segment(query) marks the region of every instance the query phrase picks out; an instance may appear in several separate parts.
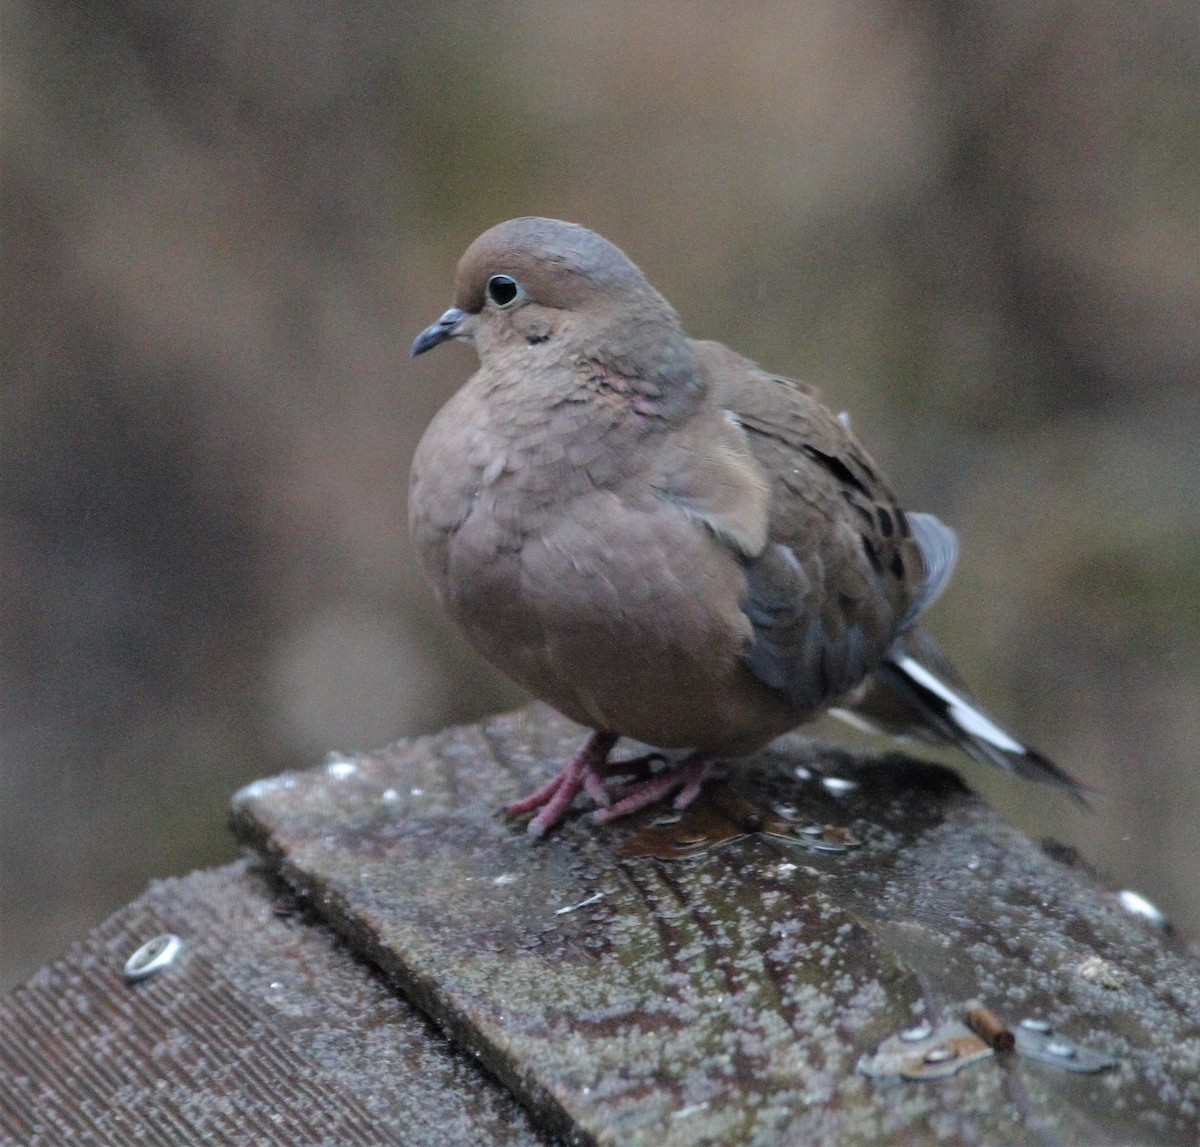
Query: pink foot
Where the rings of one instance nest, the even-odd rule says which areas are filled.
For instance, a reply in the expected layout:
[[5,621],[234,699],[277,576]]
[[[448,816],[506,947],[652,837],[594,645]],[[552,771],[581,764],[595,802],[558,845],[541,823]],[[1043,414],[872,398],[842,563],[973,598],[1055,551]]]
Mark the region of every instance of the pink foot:
[[584,789],[599,803],[606,804],[610,803],[601,775],[609,754],[618,738],[615,734],[597,731],[590,734],[587,740],[571,761],[545,785],[522,799],[505,806],[504,815],[512,817],[539,810],[527,826],[528,834],[538,839],[562,819],[577,794]]
[[686,809],[698,796],[705,781],[725,776],[725,767],[720,763],[693,757],[648,779],[623,786],[620,799],[594,812],[591,817],[596,824],[603,824],[641,810],[661,800],[673,792],[677,792],[672,806],[678,810]]
[[[563,819],[576,796],[584,790],[599,807],[592,815],[594,823],[603,824],[641,810],[676,792],[674,807],[683,810],[697,798],[705,781],[724,775],[724,766],[695,756],[655,774],[650,772],[650,765],[665,758],[656,753],[631,760],[608,762],[608,756],[619,738],[613,733],[593,732],[572,760],[546,784],[527,796],[504,807],[504,815],[514,817],[537,811],[527,826],[528,834],[539,839]],[[606,776],[634,773],[636,779],[609,787]]]

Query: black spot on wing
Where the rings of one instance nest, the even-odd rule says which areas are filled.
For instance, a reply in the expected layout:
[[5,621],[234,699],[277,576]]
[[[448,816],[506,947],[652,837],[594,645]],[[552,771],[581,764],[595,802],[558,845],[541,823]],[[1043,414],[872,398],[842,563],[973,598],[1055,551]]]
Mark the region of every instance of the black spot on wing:
[[874,571],[878,575],[882,575],[883,571],[883,566],[879,551],[872,538],[864,534],[860,536],[862,546],[869,563]]
[[842,459],[824,452],[806,444],[802,449],[811,458],[824,468],[841,483],[857,491],[865,497],[870,498],[871,493],[867,486]]

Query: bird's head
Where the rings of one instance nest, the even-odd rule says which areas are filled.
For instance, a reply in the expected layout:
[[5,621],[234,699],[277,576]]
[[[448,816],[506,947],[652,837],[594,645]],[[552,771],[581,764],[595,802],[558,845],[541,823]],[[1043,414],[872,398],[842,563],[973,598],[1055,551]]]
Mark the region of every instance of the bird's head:
[[654,347],[683,339],[676,313],[620,248],[581,225],[548,218],[524,217],[503,222],[480,235],[467,249],[458,263],[454,305],[415,338],[412,348],[414,357],[452,338],[472,343],[483,360],[493,348],[556,342],[564,354],[591,354],[594,349],[619,345],[635,359],[654,352]]

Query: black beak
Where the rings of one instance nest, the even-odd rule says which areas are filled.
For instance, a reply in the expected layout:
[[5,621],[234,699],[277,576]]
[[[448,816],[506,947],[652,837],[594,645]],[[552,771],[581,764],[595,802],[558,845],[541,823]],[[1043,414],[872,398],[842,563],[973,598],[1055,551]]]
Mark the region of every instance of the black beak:
[[412,345],[411,354],[415,357],[455,337],[467,315],[461,308],[453,307],[443,314],[436,322],[425,329],[417,336]]

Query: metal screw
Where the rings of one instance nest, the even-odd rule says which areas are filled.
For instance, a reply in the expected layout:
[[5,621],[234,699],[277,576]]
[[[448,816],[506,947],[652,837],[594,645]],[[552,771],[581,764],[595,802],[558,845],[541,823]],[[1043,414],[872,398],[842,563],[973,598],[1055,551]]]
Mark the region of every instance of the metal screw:
[[1044,1050],[1047,1054],[1062,1058],[1072,1058],[1076,1056],[1077,1052],[1077,1048],[1072,1044],[1067,1041],[1055,1038],[1049,1041],[1044,1045]]
[[1020,1026],[1027,1030],[1044,1034],[1048,1034],[1052,1031],[1052,1027],[1050,1023],[1044,1019],[1034,1018],[1023,1018],[1020,1022]]
[[184,941],[177,935],[167,933],[156,937],[141,946],[129,957],[124,966],[124,974],[127,980],[133,982],[151,977],[171,966],[182,953],[185,947]]
[[929,1023],[925,1022],[905,1030],[900,1033],[900,1039],[906,1042],[919,1042],[928,1038],[932,1033],[932,1028]]

